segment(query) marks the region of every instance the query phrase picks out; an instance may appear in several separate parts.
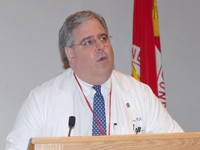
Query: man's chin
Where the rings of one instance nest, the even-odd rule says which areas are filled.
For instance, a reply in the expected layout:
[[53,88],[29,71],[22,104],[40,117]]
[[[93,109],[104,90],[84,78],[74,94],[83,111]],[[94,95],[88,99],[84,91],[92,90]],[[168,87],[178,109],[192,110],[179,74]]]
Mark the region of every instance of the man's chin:
[[111,76],[112,72],[112,70],[110,69],[108,70],[104,70],[99,73],[100,75],[101,76],[105,78],[109,78]]

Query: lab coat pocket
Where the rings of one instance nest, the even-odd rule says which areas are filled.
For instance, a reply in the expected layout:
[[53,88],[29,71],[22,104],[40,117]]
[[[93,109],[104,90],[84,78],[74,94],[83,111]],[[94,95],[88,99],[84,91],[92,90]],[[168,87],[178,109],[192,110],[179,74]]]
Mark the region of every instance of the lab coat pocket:
[[140,134],[145,133],[145,129],[143,121],[141,117],[139,117],[134,120],[133,121],[133,130],[135,134]]
[[114,135],[125,134],[124,127],[123,125],[114,125],[113,129],[114,131]]

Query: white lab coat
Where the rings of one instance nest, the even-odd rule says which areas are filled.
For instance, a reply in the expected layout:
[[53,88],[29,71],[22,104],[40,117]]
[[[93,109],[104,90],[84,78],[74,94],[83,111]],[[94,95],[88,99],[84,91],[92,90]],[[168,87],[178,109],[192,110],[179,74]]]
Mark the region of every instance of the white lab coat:
[[[89,109],[85,109],[82,113],[78,114],[77,111],[82,109],[85,105],[83,101],[80,102],[76,99],[85,99],[79,92],[77,95],[77,86],[74,79],[72,69],[68,68],[64,73],[41,85],[32,90],[29,96],[22,106],[17,117],[13,128],[7,138],[6,150],[16,149],[23,150],[27,148],[29,139],[33,137],[44,137],[67,136],[69,128],[68,127],[68,120],[69,116],[76,116],[76,124],[70,136],[82,136],[91,135],[92,126],[91,124],[92,115]],[[174,121],[166,110],[152,92],[150,88],[146,85],[125,74],[113,70],[110,80],[112,84],[112,99],[111,120],[109,125],[107,122],[107,126],[110,126],[110,135],[120,134],[151,133],[183,132],[182,128]]]

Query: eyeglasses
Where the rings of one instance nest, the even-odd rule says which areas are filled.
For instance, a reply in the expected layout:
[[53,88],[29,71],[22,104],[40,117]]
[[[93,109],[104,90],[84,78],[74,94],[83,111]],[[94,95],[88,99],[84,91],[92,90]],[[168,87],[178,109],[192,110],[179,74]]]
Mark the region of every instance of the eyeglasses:
[[80,44],[71,45],[74,46],[80,46],[78,45],[82,46],[83,49],[91,49],[96,48],[97,44],[96,42],[98,39],[101,43],[102,44],[105,46],[108,46],[110,43],[110,38],[112,38],[112,36],[109,36],[105,34],[100,36],[99,36],[96,40],[94,36],[90,36],[86,38],[83,39]]

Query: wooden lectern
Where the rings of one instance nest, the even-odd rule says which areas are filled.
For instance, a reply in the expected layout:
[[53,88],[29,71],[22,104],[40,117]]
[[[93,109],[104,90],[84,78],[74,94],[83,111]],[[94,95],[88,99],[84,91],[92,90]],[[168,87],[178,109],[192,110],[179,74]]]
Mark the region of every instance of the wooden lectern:
[[66,137],[44,138],[34,138],[30,139],[30,142],[28,150],[102,150],[100,149],[107,150],[146,150],[144,149],[153,150],[161,150],[165,149],[170,150],[200,150],[200,132],[190,132],[186,133],[178,133],[156,134],[148,134],[126,135],[104,136],[80,136]]

